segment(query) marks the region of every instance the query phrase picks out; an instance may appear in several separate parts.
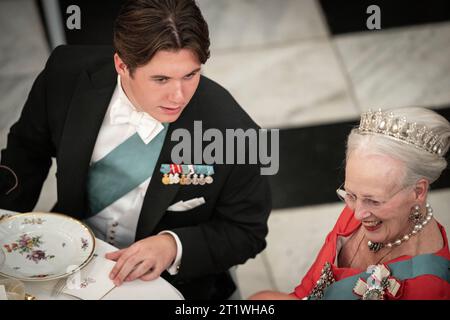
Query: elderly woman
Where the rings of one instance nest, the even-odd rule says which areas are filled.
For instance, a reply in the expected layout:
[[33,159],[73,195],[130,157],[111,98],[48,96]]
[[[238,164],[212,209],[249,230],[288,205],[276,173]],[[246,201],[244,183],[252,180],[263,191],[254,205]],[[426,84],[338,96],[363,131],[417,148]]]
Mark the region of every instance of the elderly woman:
[[430,184],[436,181],[448,164],[444,157],[450,146],[450,125],[448,121],[433,111],[421,108],[405,108],[386,112],[368,112],[362,115],[360,126],[351,131],[347,144],[345,182],[336,192],[346,205],[335,226],[328,236],[314,263],[294,292],[290,294],[264,291],[255,295],[250,299],[442,299],[450,299],[450,255],[445,229],[434,219],[432,206],[426,202]]

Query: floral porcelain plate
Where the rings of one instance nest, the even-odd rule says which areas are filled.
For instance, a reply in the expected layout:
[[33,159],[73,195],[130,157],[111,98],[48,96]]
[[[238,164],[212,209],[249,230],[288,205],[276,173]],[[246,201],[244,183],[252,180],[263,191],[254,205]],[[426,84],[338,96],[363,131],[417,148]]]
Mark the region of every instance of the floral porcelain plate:
[[81,222],[65,215],[50,213],[27,213],[12,216],[0,220],[0,275],[25,281],[46,281],[65,277],[79,270],[88,264],[94,255],[95,245],[95,238],[91,230]]

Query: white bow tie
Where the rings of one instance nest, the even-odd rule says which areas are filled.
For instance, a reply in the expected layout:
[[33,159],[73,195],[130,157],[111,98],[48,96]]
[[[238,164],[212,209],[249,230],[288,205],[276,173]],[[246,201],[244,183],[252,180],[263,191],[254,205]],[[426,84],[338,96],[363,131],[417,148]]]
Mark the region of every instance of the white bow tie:
[[111,124],[124,124],[128,123],[135,126],[137,132],[146,145],[150,141],[164,128],[162,124],[157,121],[144,112],[139,112],[133,109],[131,106],[120,103],[114,106],[111,111]]

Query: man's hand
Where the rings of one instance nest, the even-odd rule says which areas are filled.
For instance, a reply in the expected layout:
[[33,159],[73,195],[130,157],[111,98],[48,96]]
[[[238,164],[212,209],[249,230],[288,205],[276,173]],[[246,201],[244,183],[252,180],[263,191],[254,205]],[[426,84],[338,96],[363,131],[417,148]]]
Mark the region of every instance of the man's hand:
[[177,251],[177,247],[176,242],[172,235],[168,234],[162,234],[160,235],[152,236],[139,241],[127,248],[106,254],[106,258],[117,262],[111,272],[110,277],[116,286],[120,286],[125,281],[131,281],[139,278],[146,281],[153,280],[159,277],[161,273],[171,265],[175,259]]

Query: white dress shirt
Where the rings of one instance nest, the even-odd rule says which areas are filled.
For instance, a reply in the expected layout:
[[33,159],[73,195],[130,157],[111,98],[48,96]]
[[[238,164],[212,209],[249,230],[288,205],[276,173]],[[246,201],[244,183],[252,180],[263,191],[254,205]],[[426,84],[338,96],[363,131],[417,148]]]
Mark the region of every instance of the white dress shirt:
[[[104,157],[119,145],[137,132],[146,145],[164,128],[162,124],[145,112],[139,112],[130,101],[121,87],[120,76],[118,76],[117,85],[113,94],[101,127],[96,141],[91,160],[91,164],[98,161]],[[85,221],[91,228],[97,237],[119,248],[124,248],[129,246],[135,242],[135,236],[138,222],[145,195],[151,179],[151,176],[137,187],[104,209],[94,216]],[[170,274],[176,274],[181,260],[182,250],[182,245],[177,235],[170,231],[164,231],[160,233],[168,233],[173,236],[177,244],[177,253],[175,261],[168,270]]]

